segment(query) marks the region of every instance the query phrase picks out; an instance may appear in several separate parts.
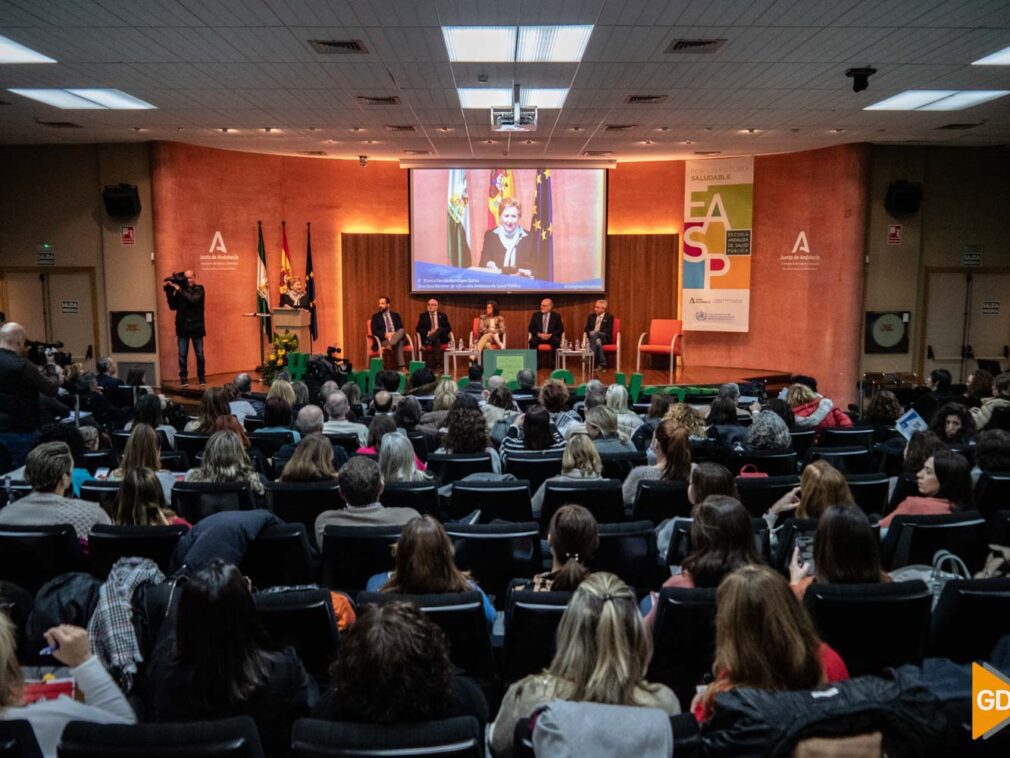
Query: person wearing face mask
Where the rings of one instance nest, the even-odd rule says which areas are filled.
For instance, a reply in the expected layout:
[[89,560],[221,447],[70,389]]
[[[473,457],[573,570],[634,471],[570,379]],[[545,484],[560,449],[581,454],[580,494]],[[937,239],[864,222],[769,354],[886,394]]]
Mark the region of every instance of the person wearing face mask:
[[536,257],[530,234],[520,224],[522,210],[519,201],[514,198],[507,198],[502,201],[499,213],[499,225],[485,233],[482,250],[480,266],[504,274],[516,274],[530,278],[544,279],[548,277]]
[[972,485],[969,465],[966,459],[958,454],[945,451],[938,451],[926,460],[916,479],[919,495],[905,498],[894,511],[880,521],[881,530],[889,528],[894,517],[904,515],[942,515],[960,511],[969,511],[973,508]]

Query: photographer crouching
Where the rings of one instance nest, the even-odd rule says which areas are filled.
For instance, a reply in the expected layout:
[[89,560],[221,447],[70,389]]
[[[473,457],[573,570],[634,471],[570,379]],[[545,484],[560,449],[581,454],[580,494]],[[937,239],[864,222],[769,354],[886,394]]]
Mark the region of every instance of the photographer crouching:
[[58,380],[45,377],[38,367],[24,357],[27,342],[25,328],[15,322],[6,322],[0,329],[0,442],[6,447],[12,458],[12,468],[22,466],[29,451],[35,442],[39,425],[39,395],[56,396],[58,388]]
[[188,386],[188,362],[189,342],[192,341],[196,359],[199,385],[206,385],[205,360],[203,339],[205,335],[204,306],[205,295],[204,288],[196,282],[195,271],[189,270],[184,272],[177,272],[166,278],[164,287],[170,309],[176,311],[175,326],[178,342],[179,375],[182,387]]

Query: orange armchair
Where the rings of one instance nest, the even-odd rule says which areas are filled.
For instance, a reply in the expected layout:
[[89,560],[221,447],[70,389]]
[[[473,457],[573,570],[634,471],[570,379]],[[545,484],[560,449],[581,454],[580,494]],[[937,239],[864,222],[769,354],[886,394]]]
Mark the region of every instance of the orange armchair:
[[[366,319],[365,331],[366,335],[366,352],[368,358],[382,357],[382,347],[381,342],[378,338],[371,334],[371,323],[370,319]],[[405,340],[404,351],[405,355],[413,355],[413,344],[409,331],[405,335]]]
[[638,341],[636,371],[640,373],[642,353],[649,354],[669,355],[669,383],[673,384],[676,357],[680,356],[682,369],[684,364],[683,353],[683,342],[682,321],[670,319],[651,319],[649,331],[641,334]]

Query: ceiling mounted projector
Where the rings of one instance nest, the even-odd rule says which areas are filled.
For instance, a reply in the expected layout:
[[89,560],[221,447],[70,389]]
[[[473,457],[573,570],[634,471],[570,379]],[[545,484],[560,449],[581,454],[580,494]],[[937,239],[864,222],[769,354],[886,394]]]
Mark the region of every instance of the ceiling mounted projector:
[[529,132],[536,131],[537,125],[537,107],[520,107],[520,86],[517,82],[513,87],[513,102],[511,106],[491,107],[491,125],[492,131],[501,132]]

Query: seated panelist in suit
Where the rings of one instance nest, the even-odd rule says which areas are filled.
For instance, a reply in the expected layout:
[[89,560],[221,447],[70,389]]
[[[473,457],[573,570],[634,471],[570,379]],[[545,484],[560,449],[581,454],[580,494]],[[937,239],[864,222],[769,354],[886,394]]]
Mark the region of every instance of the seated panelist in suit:
[[545,278],[546,274],[541,269],[533,243],[533,237],[520,225],[521,207],[516,198],[507,198],[502,201],[499,213],[499,226],[485,232],[481,256],[480,266],[506,274],[516,274],[530,278]]
[[397,366],[402,370],[406,368],[403,345],[406,340],[406,334],[400,314],[391,310],[391,303],[388,297],[383,296],[378,299],[379,310],[371,316],[370,329],[372,336],[378,340],[382,349],[393,351],[396,357]]
[[613,316],[607,312],[608,303],[606,299],[600,298],[595,301],[593,313],[588,316],[584,331],[595,357],[595,367],[602,369],[607,369],[606,356],[603,350],[603,345],[610,344],[614,342],[613,327]]
[[303,308],[308,308],[309,304],[304,282],[300,279],[296,278],[290,281],[290,285],[287,292],[281,294],[280,303],[280,307]]
[[439,309],[439,303],[437,299],[432,298],[427,301],[426,311],[419,315],[415,331],[419,334],[422,345],[432,347],[432,356],[436,369],[440,364],[441,352],[449,341],[451,328],[447,315]]
[[539,312],[532,314],[528,329],[530,337],[529,342],[530,349],[536,349],[543,344],[549,344],[553,350],[559,349],[564,328],[560,315],[553,311],[553,301],[549,298],[544,298],[541,303]]

